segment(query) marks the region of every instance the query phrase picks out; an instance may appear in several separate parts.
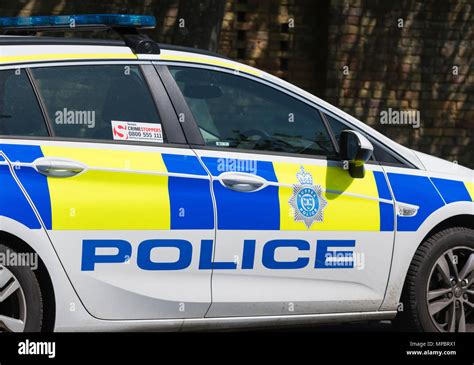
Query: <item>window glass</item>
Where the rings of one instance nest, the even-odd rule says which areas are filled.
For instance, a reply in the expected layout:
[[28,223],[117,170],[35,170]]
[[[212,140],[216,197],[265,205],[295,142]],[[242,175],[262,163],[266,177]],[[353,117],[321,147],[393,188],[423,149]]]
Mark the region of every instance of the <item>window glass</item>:
[[36,97],[25,70],[6,70],[0,71],[0,135],[19,136],[36,136],[41,137],[48,136],[48,132],[41,110],[37,101]]
[[171,72],[182,92],[199,126],[204,139],[207,145],[220,147],[315,155],[334,156],[335,150],[318,110],[288,95],[273,88],[237,75],[222,72],[183,67],[170,67]]
[[161,129],[160,118],[147,85],[137,65],[93,65],[91,66],[74,66],[35,68],[32,72],[45,105],[56,136],[60,137],[89,139],[142,141],[163,143],[163,133],[158,133]]
[[343,130],[350,130],[351,128],[328,115],[326,114],[325,113],[326,118],[338,144],[340,143],[340,135]]

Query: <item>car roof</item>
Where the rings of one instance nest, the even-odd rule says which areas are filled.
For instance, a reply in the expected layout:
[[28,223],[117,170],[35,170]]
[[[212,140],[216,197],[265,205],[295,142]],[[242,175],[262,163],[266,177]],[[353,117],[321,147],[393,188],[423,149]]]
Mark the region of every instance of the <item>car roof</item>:
[[180,61],[220,66],[262,77],[264,72],[252,67],[233,61],[227,57],[208,51],[194,48],[158,43],[160,50],[160,54],[144,54],[136,53],[121,40],[111,40],[80,38],[23,36],[5,36],[0,36],[0,67],[15,64],[71,61],[104,60],[143,60]]
[[316,104],[324,110],[338,116],[356,127],[367,133],[395,151],[404,158],[417,167],[424,169],[423,165],[413,150],[407,148],[388,138],[374,129],[334,106],[296,86],[279,78],[251,66],[234,61],[212,52],[191,48],[164,44],[160,44],[161,54],[135,54],[122,40],[110,40],[75,38],[12,36],[0,36],[0,69],[7,66],[36,63],[74,61],[109,60],[163,61],[173,63],[190,63],[205,66],[214,66],[245,73],[271,83],[294,93],[304,99]]
[[[127,47],[124,40],[101,39],[87,38],[75,38],[53,37],[23,36],[0,35],[0,46],[11,46],[20,45],[24,46],[31,45],[53,45],[72,46],[77,45],[100,46],[104,47],[108,46],[117,47]],[[229,59],[228,57],[211,51],[195,48],[169,44],[163,43],[158,43],[161,50],[172,50],[212,56],[225,59]]]

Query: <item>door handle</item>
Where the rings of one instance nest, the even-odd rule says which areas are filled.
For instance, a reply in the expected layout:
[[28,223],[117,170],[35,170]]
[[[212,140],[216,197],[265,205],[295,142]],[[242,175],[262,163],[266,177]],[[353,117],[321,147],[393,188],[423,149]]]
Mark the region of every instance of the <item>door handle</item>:
[[51,177],[70,177],[75,176],[81,173],[86,170],[87,166],[83,164],[76,161],[65,159],[58,158],[54,158],[42,157],[44,158],[39,158],[34,161],[33,165],[36,171],[44,175]]
[[225,172],[218,177],[222,185],[225,187],[238,192],[254,192],[263,189],[267,185],[267,181],[263,178],[259,176],[253,175],[248,173],[236,172]]

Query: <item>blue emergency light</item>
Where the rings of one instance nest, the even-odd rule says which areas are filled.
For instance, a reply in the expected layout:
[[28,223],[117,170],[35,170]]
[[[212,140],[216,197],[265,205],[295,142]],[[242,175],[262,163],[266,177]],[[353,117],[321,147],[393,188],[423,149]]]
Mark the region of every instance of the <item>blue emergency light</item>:
[[49,16],[14,17],[0,17],[0,28],[13,28],[32,29],[42,27],[52,28],[57,27],[63,28],[68,27],[72,28],[84,26],[124,27],[129,28],[154,28],[156,25],[156,20],[154,16],[119,14],[89,14],[85,15],[71,15]]
[[135,53],[158,54],[160,53],[159,45],[146,35],[138,33],[138,29],[155,28],[156,24],[156,20],[154,16],[118,14],[86,14],[84,15],[37,16],[25,17],[0,17],[0,34],[38,35],[39,33],[52,32],[66,32],[83,31],[106,30],[110,29],[116,32]]

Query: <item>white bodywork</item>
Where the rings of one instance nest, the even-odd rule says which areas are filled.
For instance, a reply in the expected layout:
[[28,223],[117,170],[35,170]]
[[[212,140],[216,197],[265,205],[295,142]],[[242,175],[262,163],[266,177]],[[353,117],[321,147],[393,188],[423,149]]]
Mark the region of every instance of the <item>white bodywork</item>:
[[[395,316],[406,273],[416,249],[432,228],[448,218],[459,215],[474,215],[473,201],[446,204],[430,214],[416,230],[398,232],[396,228],[388,232],[348,231],[320,231],[316,239],[333,239],[354,240],[358,242],[355,251],[365,253],[364,270],[314,270],[315,241],[314,231],[249,231],[240,230],[158,231],[150,230],[70,231],[31,229],[9,218],[0,217],[0,230],[14,235],[30,245],[42,259],[52,280],[56,305],[55,331],[177,330],[284,324],[313,323],[373,319],[389,319]],[[385,174],[394,173],[442,178],[473,184],[473,170],[411,150],[396,143],[349,115],[318,98],[278,78],[248,66],[214,57],[184,52],[163,50],[160,55],[134,55],[128,47],[65,46],[0,46],[0,70],[36,66],[55,66],[70,61],[78,63],[116,62],[174,64],[184,64],[243,72],[254,79],[269,83],[311,103],[380,141],[416,168],[409,168],[368,165],[368,170]],[[139,270],[135,261],[139,243],[156,237],[167,239],[180,239],[190,241],[193,247],[192,264],[182,272],[154,272]],[[301,270],[270,271],[262,266],[262,245],[275,238],[307,240],[312,245],[308,255],[309,266]],[[132,254],[129,262],[117,266],[98,265],[97,270],[86,273],[80,270],[81,241],[88,239],[125,239],[132,244]],[[215,240],[214,261],[240,263],[243,241],[252,238],[256,243],[254,270],[210,271],[198,271],[200,240]],[[95,144],[91,146],[69,142],[47,142],[34,140],[0,139],[1,144],[33,144],[105,148],[129,151],[130,147]],[[224,153],[201,150],[182,149],[173,153],[199,157],[223,157]],[[299,158],[259,155],[260,161],[299,163]],[[283,249],[279,254],[284,259],[293,260],[297,258],[295,251]],[[163,255],[166,261],[176,261],[176,251],[170,250]],[[389,186],[392,197],[385,202],[396,207],[399,202],[394,199],[392,190]],[[319,160],[309,160],[304,164],[322,166]],[[210,185],[218,177],[204,176]],[[137,151],[149,151],[148,147],[133,147]],[[127,173],[147,174],[151,171],[132,171]],[[362,196],[353,199],[362,200],[372,198]],[[218,208],[213,195],[214,210]],[[237,153],[234,158],[246,158]]]

